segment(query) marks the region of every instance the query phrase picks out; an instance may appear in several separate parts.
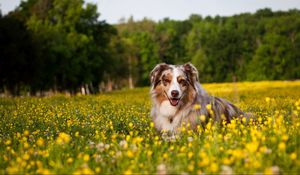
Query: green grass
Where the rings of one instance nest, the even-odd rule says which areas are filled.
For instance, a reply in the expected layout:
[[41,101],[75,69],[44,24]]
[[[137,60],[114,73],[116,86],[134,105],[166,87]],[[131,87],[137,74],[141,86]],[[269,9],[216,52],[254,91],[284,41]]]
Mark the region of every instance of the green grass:
[[210,94],[223,97],[233,102],[245,111],[253,113],[256,117],[256,124],[243,125],[236,121],[222,128],[209,123],[206,129],[196,133],[184,128],[177,140],[167,141],[154,129],[149,112],[151,105],[149,95],[149,88],[144,88],[120,91],[98,95],[69,97],[60,95],[42,98],[29,97],[21,98],[0,98],[0,173],[4,174],[28,173],[37,174],[58,173],[78,173],[82,174],[99,173],[108,173],[112,174],[131,173],[213,173],[229,172],[238,173],[275,173],[279,171],[285,173],[300,173],[300,149],[300,131],[300,82],[290,82],[276,81],[274,82],[241,83],[205,84],[204,86]]

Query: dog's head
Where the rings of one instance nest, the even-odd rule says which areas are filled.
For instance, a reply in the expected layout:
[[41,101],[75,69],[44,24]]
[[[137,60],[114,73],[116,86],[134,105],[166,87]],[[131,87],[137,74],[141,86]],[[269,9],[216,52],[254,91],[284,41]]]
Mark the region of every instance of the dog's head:
[[184,98],[188,97],[190,91],[194,90],[195,93],[196,89],[195,85],[198,80],[198,71],[191,63],[187,63],[183,65],[170,65],[162,63],[155,66],[155,68],[151,71],[150,78],[152,87],[151,90],[154,95],[161,101],[169,100],[170,104],[173,106],[179,106],[180,102],[184,101]]

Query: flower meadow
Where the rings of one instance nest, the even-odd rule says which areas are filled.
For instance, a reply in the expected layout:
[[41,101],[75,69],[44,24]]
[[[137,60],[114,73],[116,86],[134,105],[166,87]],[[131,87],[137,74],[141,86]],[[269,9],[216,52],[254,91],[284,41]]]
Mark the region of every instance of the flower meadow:
[[0,174],[88,174],[132,174],[137,173],[147,174],[151,173],[168,174],[206,174],[210,173],[233,174],[240,173],[251,174],[282,174],[300,173],[300,82],[273,81],[271,82],[204,84],[204,88],[212,95],[222,97],[231,101],[244,111],[249,112],[254,116],[248,123],[238,120],[234,120],[229,124],[221,127],[218,123],[209,122],[204,129],[199,127],[197,132],[189,130],[188,126],[181,128],[181,134],[174,139],[167,139],[155,130],[154,125],[151,121],[150,112],[151,103],[149,93],[149,88],[142,88],[131,90],[125,90],[95,95],[70,97],[63,95],[39,98],[33,97],[0,98]]

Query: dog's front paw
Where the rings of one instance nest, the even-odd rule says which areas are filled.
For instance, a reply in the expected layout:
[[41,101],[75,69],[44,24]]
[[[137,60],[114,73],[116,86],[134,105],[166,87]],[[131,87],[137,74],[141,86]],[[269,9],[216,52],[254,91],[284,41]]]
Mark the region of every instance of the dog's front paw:
[[171,142],[175,142],[178,138],[179,136],[173,131],[163,131],[161,134],[163,140]]

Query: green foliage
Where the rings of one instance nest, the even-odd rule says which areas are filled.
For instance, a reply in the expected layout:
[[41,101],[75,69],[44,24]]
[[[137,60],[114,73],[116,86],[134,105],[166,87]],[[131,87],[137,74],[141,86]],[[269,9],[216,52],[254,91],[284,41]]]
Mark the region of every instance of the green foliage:
[[149,73],[153,68],[156,64],[160,63],[159,52],[159,46],[155,39],[154,30],[155,24],[152,20],[145,19],[139,22],[134,22],[133,17],[125,24],[121,24],[116,26],[119,31],[119,35],[123,38],[126,48],[125,53],[127,55],[129,70],[130,68],[130,74],[132,74],[137,85],[142,86],[147,85],[149,81],[148,76],[149,78]]
[[[149,86],[149,73],[156,64],[163,62],[174,64],[180,64],[191,61],[198,69],[201,82],[246,81],[296,79],[300,79],[300,11],[296,9],[285,12],[280,11],[274,12],[270,9],[262,9],[253,14],[246,13],[229,17],[203,17],[193,14],[185,21],[178,21],[166,18],[159,22],[155,22],[146,18],[140,21],[134,21],[133,17],[116,25],[110,25],[100,20],[96,5],[85,3],[81,0],[29,0],[20,4],[19,8],[4,17],[0,16],[1,44],[1,71],[1,79],[0,92],[9,91],[17,96],[21,91],[35,93],[39,91],[68,91],[72,93],[79,92],[83,87],[93,93],[124,87]],[[18,54],[13,51],[22,50]]]
[[154,41],[153,43],[153,38],[151,38],[151,34],[147,32],[142,32],[144,33],[140,33],[135,39],[136,42],[140,43],[139,48],[139,57],[141,58],[139,63],[141,66],[139,71],[141,74],[140,80],[141,78],[140,85],[144,85],[148,84],[149,79],[148,81],[149,74],[155,65],[159,63],[160,62],[158,52],[158,47],[156,43]]
[[25,25],[19,20],[9,16],[4,16],[6,17],[0,18],[0,51],[1,55],[0,60],[0,89],[5,87],[15,94],[20,95],[21,91],[24,90],[28,91],[29,86],[37,84],[38,78],[39,69],[40,61],[36,59],[36,51],[37,49],[32,37],[31,33],[27,31]]
[[178,64],[186,62],[189,60],[186,56],[185,47],[185,40],[187,33],[188,32],[190,28],[190,24],[186,21],[176,21],[167,18],[157,24],[156,29],[156,41],[158,42],[159,46],[159,52],[160,60],[167,63],[172,64]]
[[[27,2],[22,2],[19,8],[8,16],[20,21],[23,25],[27,26],[23,30],[31,34],[32,38],[28,39],[35,43],[36,49],[31,51],[35,54],[33,58],[39,61],[37,67],[40,71],[37,83],[29,85],[30,90],[34,92],[38,90],[45,90],[62,91],[67,90],[73,93],[79,91],[80,87],[87,84],[90,90],[96,92],[98,91],[98,85],[104,77],[105,72],[113,72],[110,68],[105,69],[105,63],[111,62],[110,66],[114,67],[117,62],[109,60],[116,58],[110,55],[116,48],[110,44],[116,34],[116,30],[111,26],[103,22],[98,21],[99,14],[95,5],[87,3],[85,6],[82,0],[30,0]],[[6,59],[17,59],[12,56]],[[12,41],[18,44],[18,41]],[[22,74],[21,70],[18,74]],[[7,89],[7,86],[3,87]]]
[[[89,30],[84,31],[80,29],[87,25],[83,22],[87,16],[89,21],[94,18],[91,25],[97,25],[96,18],[92,16],[97,16],[95,8],[89,6],[84,9],[83,6],[83,1],[79,0],[73,1],[60,1],[49,1],[51,8],[44,12],[43,19],[33,13],[26,22],[29,30],[33,32],[37,38],[42,41],[43,46],[42,50],[46,53],[44,58],[41,58],[46,62],[50,61],[50,63],[45,65],[45,70],[50,69],[51,75],[49,75],[55,86],[60,90],[67,89],[74,90],[83,83],[91,82],[93,77],[84,69],[94,60],[87,60],[92,56],[89,56],[90,52],[93,52],[92,45],[94,44],[92,32],[94,26],[90,26]],[[38,3],[42,3],[44,1],[38,1]],[[88,14],[92,14],[89,17]],[[82,74],[86,74],[83,77]]]

